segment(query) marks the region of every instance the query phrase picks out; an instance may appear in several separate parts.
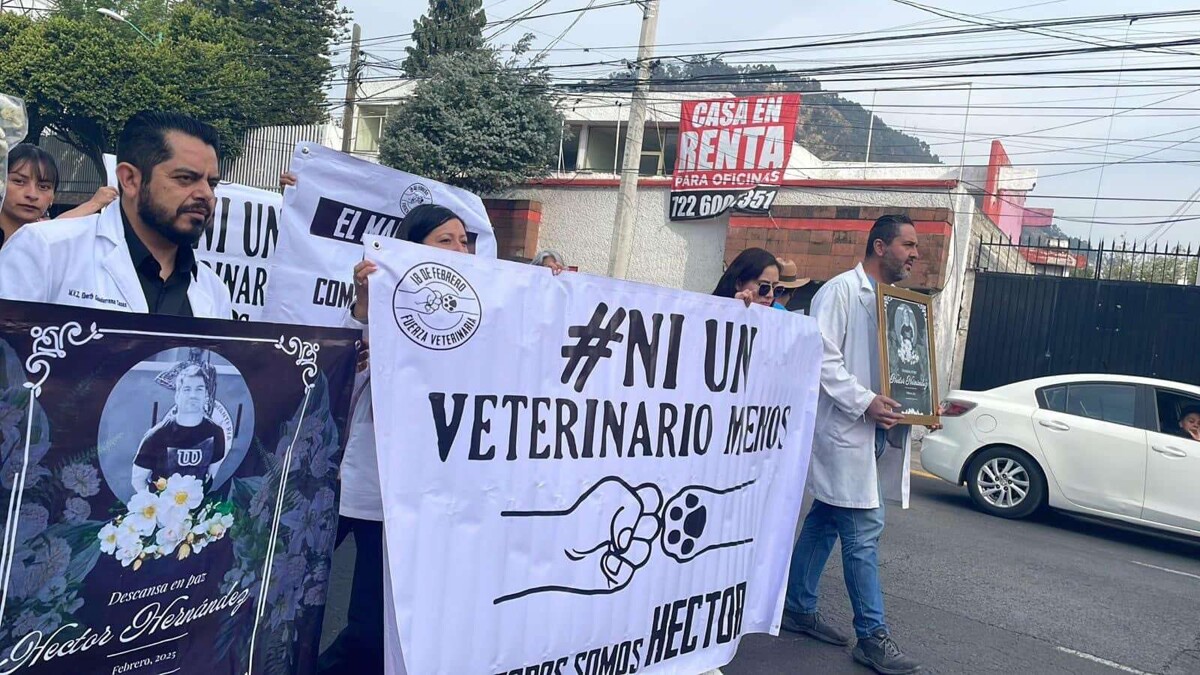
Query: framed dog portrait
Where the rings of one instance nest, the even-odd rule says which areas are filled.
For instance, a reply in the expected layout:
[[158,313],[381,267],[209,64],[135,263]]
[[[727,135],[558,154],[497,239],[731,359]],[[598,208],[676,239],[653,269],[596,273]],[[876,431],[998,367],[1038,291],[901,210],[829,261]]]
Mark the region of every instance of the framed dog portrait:
[[929,296],[908,290],[880,284],[877,291],[881,378],[884,395],[900,402],[905,424],[920,425],[939,424],[938,410],[939,402],[937,379],[932,300]]

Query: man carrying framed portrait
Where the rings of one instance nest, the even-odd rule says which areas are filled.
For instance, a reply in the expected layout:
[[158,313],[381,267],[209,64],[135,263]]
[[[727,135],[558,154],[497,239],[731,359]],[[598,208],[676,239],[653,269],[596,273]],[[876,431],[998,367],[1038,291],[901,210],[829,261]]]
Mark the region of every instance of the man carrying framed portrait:
[[861,264],[826,283],[813,298],[811,314],[817,321],[825,343],[812,458],[808,486],[814,499],[793,552],[782,629],[805,634],[832,644],[849,646],[851,639],[838,628],[826,622],[818,610],[818,584],[835,542],[841,539],[844,574],[853,610],[857,643],[852,653],[855,660],[882,673],[906,674],[920,670],[920,664],[904,654],[892,637],[884,616],[884,604],[878,566],[878,543],[884,527],[884,499],[908,506],[911,427],[902,403],[889,396],[882,366],[893,350],[904,363],[932,363],[932,349],[921,352],[916,314],[895,319],[912,330],[911,340],[902,336],[894,350],[881,345],[879,289],[890,287],[908,277],[919,257],[917,232],[911,220],[901,214],[880,217],[870,230],[865,256]]
[[929,296],[888,285],[880,285],[878,289],[879,342],[880,353],[887,356],[880,359],[883,394],[897,402],[897,410],[903,415],[903,424],[934,425],[938,423],[938,394],[933,322],[932,301]]

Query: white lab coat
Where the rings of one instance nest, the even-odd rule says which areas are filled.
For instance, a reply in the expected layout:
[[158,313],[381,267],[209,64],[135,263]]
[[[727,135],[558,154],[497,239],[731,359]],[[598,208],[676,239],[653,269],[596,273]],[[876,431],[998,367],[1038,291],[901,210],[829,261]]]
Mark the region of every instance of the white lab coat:
[[[25,225],[16,232],[0,251],[0,298],[135,313],[148,313],[148,305],[126,244],[119,199],[97,214],[80,218],[47,221]],[[232,319],[232,306],[228,289],[207,265],[200,263],[188,290],[188,297],[194,317]]]
[[875,291],[861,264],[854,269],[839,275],[824,285],[814,297],[810,314],[817,320],[825,345],[808,487],[815,498],[828,504],[850,508],[878,508],[880,491],[886,500],[908,508],[911,427],[899,426],[890,431],[885,452],[877,461],[875,457],[875,423],[864,415],[880,388],[877,303]]

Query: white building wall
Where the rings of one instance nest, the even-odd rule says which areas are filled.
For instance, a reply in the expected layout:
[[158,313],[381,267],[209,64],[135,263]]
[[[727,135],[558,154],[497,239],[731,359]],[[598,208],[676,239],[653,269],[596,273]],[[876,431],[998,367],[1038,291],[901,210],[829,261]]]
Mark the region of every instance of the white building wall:
[[[706,293],[711,291],[722,273],[728,218],[692,223],[668,221],[669,186],[639,188],[638,212],[635,221],[629,279],[651,284]],[[616,187],[534,187],[517,189],[505,194],[502,198],[540,201],[542,205],[539,247],[559,251],[570,265],[578,266],[582,272],[604,275],[608,273],[617,198]]]

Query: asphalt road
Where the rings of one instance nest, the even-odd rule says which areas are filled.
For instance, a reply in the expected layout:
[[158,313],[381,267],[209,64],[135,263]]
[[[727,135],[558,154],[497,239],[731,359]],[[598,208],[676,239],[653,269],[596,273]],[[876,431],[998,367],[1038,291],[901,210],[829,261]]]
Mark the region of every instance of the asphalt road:
[[[1200,675],[1200,540],[1176,539],[1052,513],[1033,521],[1006,521],[981,514],[972,507],[965,491],[929,477],[914,475],[912,509],[889,511],[882,546],[882,572],[889,621],[899,645],[926,665],[926,672],[947,674],[1114,675],[1121,673],[1165,675]],[[772,675],[796,673],[863,675],[870,672],[851,661],[849,651],[786,633],[783,637],[752,635],[744,639],[737,658],[723,669],[725,675]],[[353,548],[349,540],[336,557],[325,631],[327,643],[344,623]],[[824,614],[850,631],[851,615],[836,551],[823,578]]]

